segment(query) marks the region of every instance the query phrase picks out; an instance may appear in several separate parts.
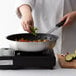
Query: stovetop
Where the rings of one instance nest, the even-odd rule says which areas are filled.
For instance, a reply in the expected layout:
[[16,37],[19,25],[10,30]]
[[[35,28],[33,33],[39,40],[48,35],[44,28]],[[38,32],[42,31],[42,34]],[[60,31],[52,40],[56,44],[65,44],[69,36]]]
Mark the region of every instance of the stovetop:
[[7,56],[6,54],[2,56],[0,56],[0,69],[53,69],[56,63],[56,59],[54,54],[53,49],[49,50],[51,49],[47,49],[39,52],[25,52],[17,50],[14,51],[13,55],[11,54],[10,56],[7,52]]

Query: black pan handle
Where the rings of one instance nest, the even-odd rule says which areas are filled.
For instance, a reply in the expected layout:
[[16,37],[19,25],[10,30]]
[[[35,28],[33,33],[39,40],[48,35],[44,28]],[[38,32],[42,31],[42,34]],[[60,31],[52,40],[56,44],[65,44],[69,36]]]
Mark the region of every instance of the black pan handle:
[[64,22],[65,24],[66,19],[62,21],[57,24],[56,23],[56,27],[60,27],[63,26]]

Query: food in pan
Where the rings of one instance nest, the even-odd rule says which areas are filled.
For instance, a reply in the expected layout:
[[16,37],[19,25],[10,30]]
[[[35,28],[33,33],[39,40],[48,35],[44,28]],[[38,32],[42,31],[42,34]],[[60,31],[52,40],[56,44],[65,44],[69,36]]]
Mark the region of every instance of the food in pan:
[[25,42],[45,42],[50,41],[45,39],[43,40],[39,40],[41,39],[35,40],[29,40],[22,38],[18,40],[17,39],[14,41]]

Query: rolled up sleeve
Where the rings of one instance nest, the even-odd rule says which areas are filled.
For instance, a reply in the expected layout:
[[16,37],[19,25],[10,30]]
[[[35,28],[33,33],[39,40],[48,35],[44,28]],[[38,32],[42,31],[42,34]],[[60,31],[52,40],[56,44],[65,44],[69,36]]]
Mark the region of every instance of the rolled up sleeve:
[[21,18],[21,14],[19,10],[19,7],[25,4],[29,5],[32,9],[33,10],[34,9],[35,1],[35,0],[17,0],[15,1],[16,13],[19,18]]

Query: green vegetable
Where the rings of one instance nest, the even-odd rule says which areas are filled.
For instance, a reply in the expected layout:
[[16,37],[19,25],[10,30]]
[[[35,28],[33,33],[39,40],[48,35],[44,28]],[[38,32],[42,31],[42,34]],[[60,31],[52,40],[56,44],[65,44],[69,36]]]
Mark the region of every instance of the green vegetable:
[[69,61],[68,62],[73,60],[76,59],[76,53],[72,53],[74,54],[69,54],[65,56],[65,61]]
[[65,61],[69,62],[76,59],[76,49],[75,52],[70,54],[67,54],[65,57]]
[[73,60],[73,58],[71,54],[69,54],[65,56],[65,61],[69,62]]
[[31,27],[30,29],[32,34],[36,36],[38,34],[36,33],[38,29],[35,27]]
[[76,54],[70,54],[74,60],[76,58]]

